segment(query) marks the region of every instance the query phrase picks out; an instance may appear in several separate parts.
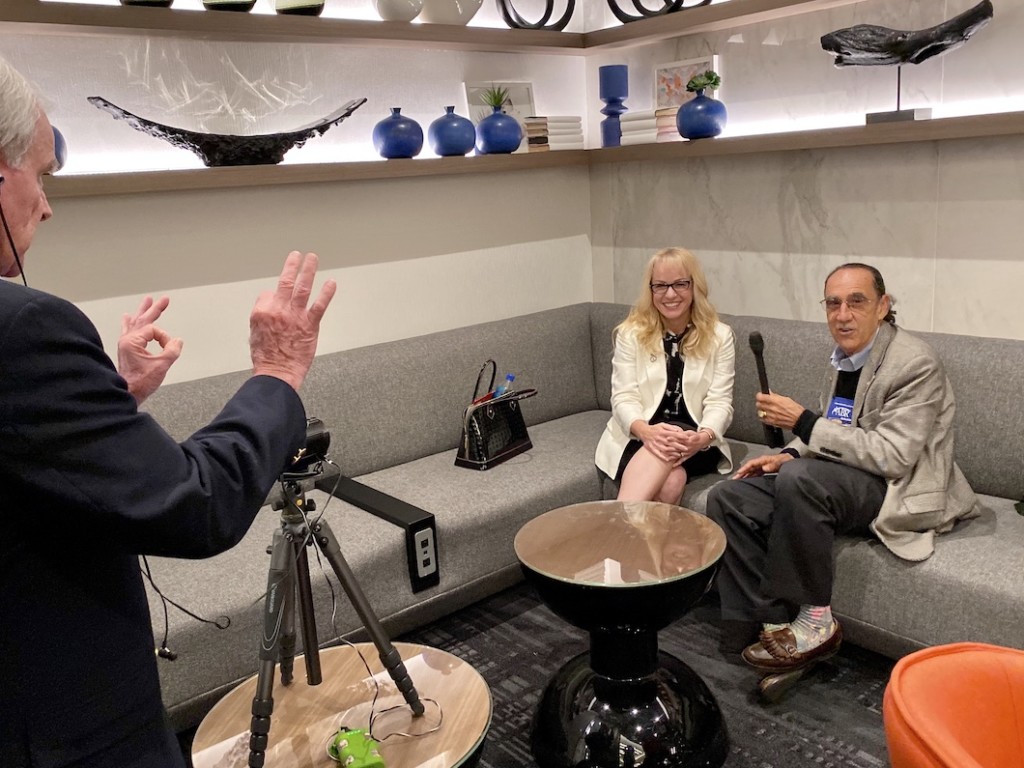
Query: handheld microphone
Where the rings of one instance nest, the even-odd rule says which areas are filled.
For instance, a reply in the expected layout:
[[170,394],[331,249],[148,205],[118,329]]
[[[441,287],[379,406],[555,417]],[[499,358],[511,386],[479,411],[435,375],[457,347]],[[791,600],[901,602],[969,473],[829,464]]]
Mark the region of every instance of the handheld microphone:
[[[755,358],[761,393],[770,394],[768,380],[763,357],[764,341],[760,332],[754,331],[749,336],[749,344]],[[781,448],[786,444],[782,428],[763,424],[764,431],[767,444],[773,448]]]

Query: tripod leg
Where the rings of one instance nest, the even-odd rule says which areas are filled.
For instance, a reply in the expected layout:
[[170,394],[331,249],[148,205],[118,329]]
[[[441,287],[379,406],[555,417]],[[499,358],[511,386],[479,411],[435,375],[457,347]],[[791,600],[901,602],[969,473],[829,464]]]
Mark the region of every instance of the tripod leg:
[[314,540],[324,553],[377,649],[382,663],[410,707],[414,715],[418,717],[424,714],[424,707],[403,663],[400,655],[391,643],[360,587],[350,567],[344,557],[333,533],[326,521],[321,518],[314,528],[313,532]]
[[[317,629],[316,625],[309,570],[307,550],[304,544],[299,544],[296,559],[296,581],[298,596],[299,614],[302,627],[302,633],[308,685],[313,686],[319,685],[322,680]],[[291,639],[294,653],[294,633]]]
[[281,644],[282,626],[286,619],[285,606],[294,603],[285,596],[294,592],[295,548],[280,529],[274,532],[265,604],[264,627],[260,645],[256,693],[253,700],[251,712],[249,768],[262,768],[264,764],[273,708],[274,670]]

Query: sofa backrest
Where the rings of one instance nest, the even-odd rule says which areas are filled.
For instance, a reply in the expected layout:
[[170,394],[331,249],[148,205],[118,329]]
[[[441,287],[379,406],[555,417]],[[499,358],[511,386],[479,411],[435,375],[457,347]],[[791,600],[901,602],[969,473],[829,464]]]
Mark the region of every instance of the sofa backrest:
[[[1024,498],[1024,411],[1017,405],[1020,383],[1024,378],[1024,341],[943,334],[914,332],[933,347],[942,360],[957,399],[956,430],[956,460],[976,492],[1015,499]],[[827,359],[834,345],[825,323],[744,316],[722,315],[722,320],[733,328],[736,339],[736,378],[734,394],[734,418],[727,437],[747,442],[765,443],[764,430],[756,415],[754,397],[759,389],[755,360],[749,346],[749,334],[758,330],[764,339],[765,364],[771,389],[816,410],[818,406],[818,393],[827,372]],[[611,331],[627,314],[628,306],[615,304],[594,304],[591,311],[592,339],[598,399],[602,408],[610,409]]]
[[[536,387],[539,395],[523,402],[523,414],[530,425],[598,407],[594,383],[589,304],[579,304],[503,320],[318,356],[301,391],[308,416],[321,418],[332,437],[331,455],[346,475],[357,476],[456,447],[461,433],[462,416],[482,364],[490,357],[497,362],[499,384],[509,372],[516,374],[516,388]],[[209,421],[248,375],[241,372],[162,387],[145,406],[177,439],[183,439]]]

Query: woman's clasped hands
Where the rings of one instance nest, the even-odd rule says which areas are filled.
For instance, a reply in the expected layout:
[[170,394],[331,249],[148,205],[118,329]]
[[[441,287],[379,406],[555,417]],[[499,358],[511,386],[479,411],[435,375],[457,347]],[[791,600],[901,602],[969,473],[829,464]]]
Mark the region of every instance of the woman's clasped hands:
[[641,430],[642,434],[638,435],[642,441],[646,449],[662,460],[668,462],[674,466],[679,465],[704,447],[705,442],[701,434],[693,430],[688,430],[673,424],[660,423],[652,425],[646,425],[646,429]]

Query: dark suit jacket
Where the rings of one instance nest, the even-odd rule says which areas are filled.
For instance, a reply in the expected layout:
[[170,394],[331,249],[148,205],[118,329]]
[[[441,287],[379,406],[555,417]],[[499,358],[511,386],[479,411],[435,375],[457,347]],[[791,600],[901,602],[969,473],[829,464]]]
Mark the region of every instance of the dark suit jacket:
[[236,544],[246,532],[281,470],[305,440],[305,413],[293,388],[273,377],[252,377],[209,425],[179,445],[149,416],[141,412],[104,351],[94,326],[70,302],[0,280],[0,682],[0,766],[123,765],[115,744],[136,737],[163,742],[164,758],[149,758],[149,765],[177,765],[163,720],[150,617],[139,567],[138,554],[199,558],[214,555]]

